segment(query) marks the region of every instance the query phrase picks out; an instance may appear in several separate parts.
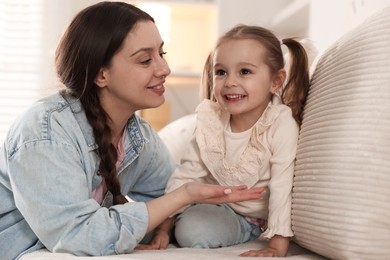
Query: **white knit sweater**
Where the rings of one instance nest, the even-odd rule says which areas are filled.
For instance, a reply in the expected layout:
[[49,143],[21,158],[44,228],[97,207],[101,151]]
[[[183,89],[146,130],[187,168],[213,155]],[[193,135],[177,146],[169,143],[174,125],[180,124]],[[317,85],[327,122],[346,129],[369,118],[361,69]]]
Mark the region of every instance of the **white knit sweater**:
[[245,184],[249,187],[264,187],[268,189],[266,194],[262,199],[228,204],[239,214],[249,217],[268,220],[268,227],[261,237],[270,238],[276,234],[288,237],[294,236],[291,227],[291,196],[295,159],[299,129],[292,116],[290,108],[274,100],[268,106],[253,128],[250,139],[239,160],[234,164],[226,160],[224,129],[231,115],[223,111],[217,103],[207,100],[203,101],[197,108],[197,123],[194,135],[191,139],[188,149],[183,156],[181,163],[172,176],[168,183],[166,191],[170,192],[185,183],[191,181],[232,186]]

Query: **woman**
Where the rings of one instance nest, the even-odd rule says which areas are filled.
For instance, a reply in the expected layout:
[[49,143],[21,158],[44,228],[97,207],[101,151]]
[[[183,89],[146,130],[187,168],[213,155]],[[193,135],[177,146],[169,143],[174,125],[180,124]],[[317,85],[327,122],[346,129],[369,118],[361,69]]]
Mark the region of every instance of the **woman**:
[[[15,259],[28,252],[45,247],[52,252],[68,252],[77,255],[104,255],[130,253],[147,233],[155,229],[158,236],[165,236],[170,224],[166,219],[176,211],[184,206],[197,202],[208,203],[228,202],[259,198],[263,189],[248,190],[245,186],[235,187],[222,187],[192,183],[184,185],[170,194],[163,196],[166,183],[175,166],[165,146],[148,124],[134,113],[138,110],[157,107],[164,102],[164,81],[171,72],[164,58],[163,42],[152,19],[148,14],[129,4],[117,2],[102,2],[82,10],[69,25],[56,51],[56,63],[57,73],[65,89],[36,103],[14,123],[0,151],[0,249],[3,259]],[[136,202],[129,203],[128,198]]]

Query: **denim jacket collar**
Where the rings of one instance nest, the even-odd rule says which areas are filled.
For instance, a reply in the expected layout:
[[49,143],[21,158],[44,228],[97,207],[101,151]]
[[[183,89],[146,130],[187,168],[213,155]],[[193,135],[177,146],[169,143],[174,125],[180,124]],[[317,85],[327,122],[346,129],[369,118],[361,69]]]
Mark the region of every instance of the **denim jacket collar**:
[[[88,121],[84,112],[81,102],[77,99],[69,95],[62,95],[68,104],[76,119],[80,127],[86,141],[87,145],[93,149],[97,149],[97,145],[95,141],[92,128]],[[125,150],[127,154],[134,155],[132,157],[139,154],[143,147],[148,141],[143,135],[140,128],[139,123],[137,116],[133,115],[128,121],[127,126],[127,130],[128,136],[127,141],[124,145]]]

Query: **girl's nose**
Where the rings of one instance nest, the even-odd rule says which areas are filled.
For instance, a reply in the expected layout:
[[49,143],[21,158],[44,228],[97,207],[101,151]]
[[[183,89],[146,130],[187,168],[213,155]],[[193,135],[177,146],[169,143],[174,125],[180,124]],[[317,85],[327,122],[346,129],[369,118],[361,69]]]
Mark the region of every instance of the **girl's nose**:
[[228,87],[234,87],[238,86],[238,84],[236,78],[235,79],[234,75],[228,75],[226,79],[225,86]]

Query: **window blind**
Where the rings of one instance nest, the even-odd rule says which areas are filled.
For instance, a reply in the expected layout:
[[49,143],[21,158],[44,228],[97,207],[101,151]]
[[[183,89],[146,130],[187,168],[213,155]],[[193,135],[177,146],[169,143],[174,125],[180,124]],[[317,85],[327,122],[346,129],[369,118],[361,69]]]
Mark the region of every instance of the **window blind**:
[[2,143],[11,124],[19,114],[33,102],[39,98],[42,72],[43,32],[43,0],[1,0],[0,3],[0,142]]

